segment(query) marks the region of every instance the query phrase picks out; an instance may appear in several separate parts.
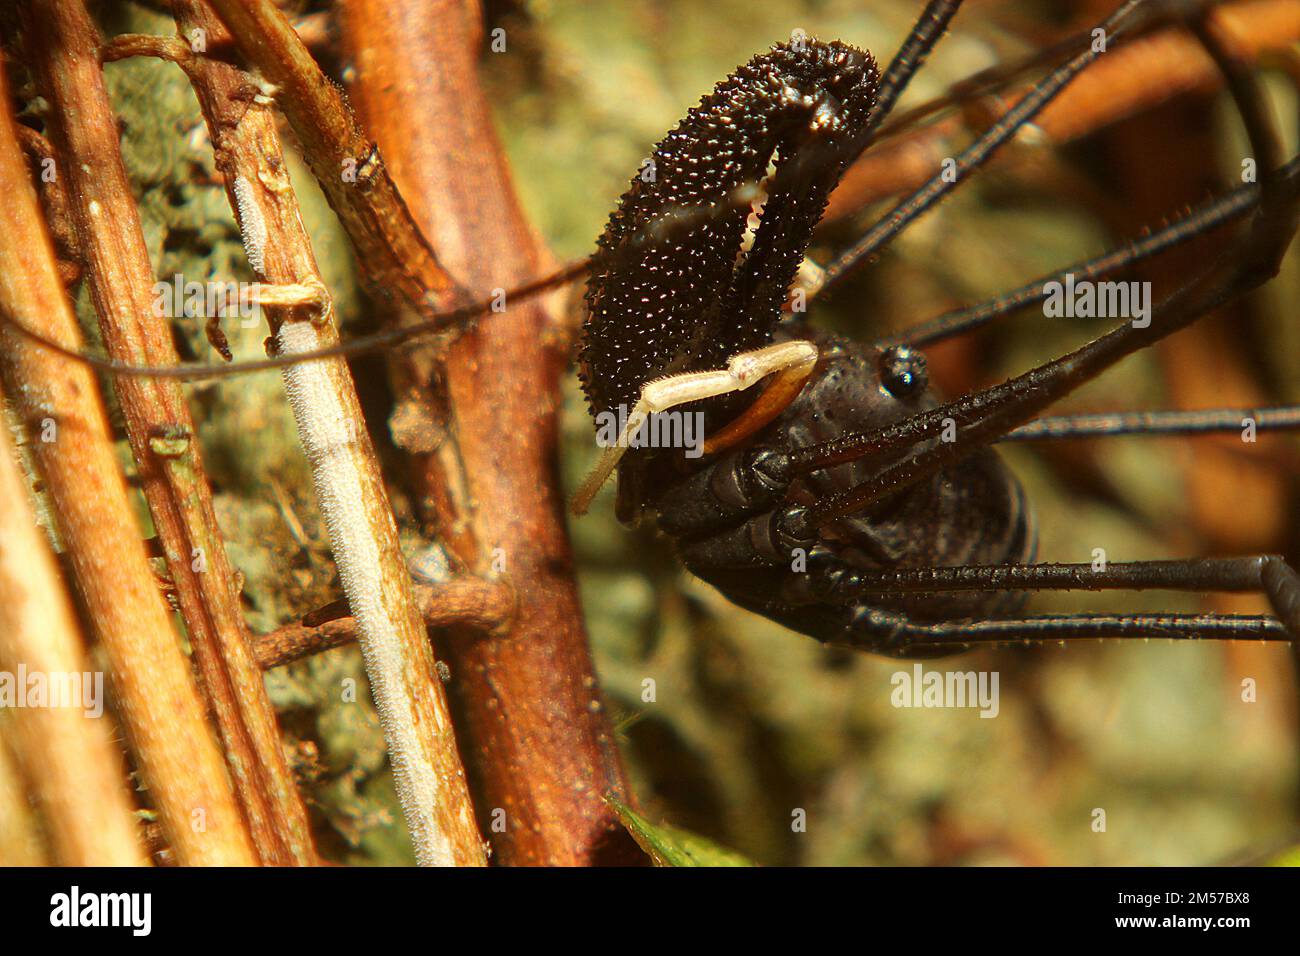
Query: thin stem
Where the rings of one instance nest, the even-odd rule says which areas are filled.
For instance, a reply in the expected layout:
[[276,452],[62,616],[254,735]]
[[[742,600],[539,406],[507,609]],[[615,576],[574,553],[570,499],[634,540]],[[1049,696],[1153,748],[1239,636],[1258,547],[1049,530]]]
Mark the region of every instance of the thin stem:
[[[11,338],[5,354],[15,400],[28,423],[54,422],[58,441],[36,443],[37,459],[53,498],[82,596],[108,655],[126,729],[176,858],[184,864],[250,865],[254,860],[244,823],[197,694],[143,548],[117,464],[94,376]],[[136,323],[149,318],[152,276],[118,148],[118,133],[100,73],[96,30],[79,2],[25,4],[27,60],[50,103],[53,139],[96,302],[110,347],[130,356],[171,350],[165,331],[152,337]],[[152,446],[174,451],[166,436],[193,435],[185,407],[173,393],[123,387],[119,393],[160,536],[164,535],[196,652],[208,628],[207,593],[239,617],[231,583],[196,453],[166,464]],[[43,334],[75,343],[78,327],[65,296],[34,197],[15,149],[0,149],[8,200],[0,205],[1,313],[38,325]],[[205,547],[210,574],[195,574],[193,547]]]
[[81,695],[68,706],[23,707],[13,715],[13,748],[35,793],[60,864],[68,866],[137,866],[145,863],[122,762],[111,737],[110,720],[103,712],[103,672],[96,677],[88,663],[73,611],[46,541],[38,528],[7,429],[0,428],[0,557],[0,666],[12,674],[21,666],[31,674],[43,674],[52,682],[64,674],[74,678]]
[[[260,862],[275,865],[314,863],[306,815],[283,755],[273,710],[251,652],[235,577],[217,523],[194,424],[181,389],[174,383],[134,380],[119,384],[118,393],[135,457],[145,480],[144,490],[185,622],[202,691],[217,728],[239,805]],[[142,227],[118,144],[116,120],[106,94],[102,72],[89,54],[99,48],[97,32],[85,12],[68,4],[64,18],[49,23],[54,57],[37,67],[38,80],[54,105],[51,127],[72,198],[73,214],[88,265],[87,274],[108,349],[119,357],[175,357],[170,330],[153,308],[153,269],[144,243]],[[45,14],[44,3],[28,7],[34,18]]]
[[[441,418],[447,437],[435,451],[411,446],[407,460],[413,495],[458,566],[477,576],[507,578],[519,599],[512,625],[490,635],[469,628],[448,628],[436,636],[449,667],[459,735],[476,759],[469,768],[480,810],[502,809],[507,826],[490,831],[495,861],[513,865],[635,862],[644,859],[603,797],[610,793],[629,803],[627,783],[587,646],[555,468],[557,388],[566,360],[547,346],[545,333],[553,326],[539,298],[522,304],[507,299],[506,311],[449,344],[441,368],[402,352],[389,357],[390,380],[401,412]],[[467,4],[430,4],[421,0],[347,0],[336,7],[345,53],[356,66],[355,101],[382,148],[411,211],[456,279],[476,297],[511,288],[544,270],[545,255],[519,207],[485,93],[477,80],[482,21]]]
[[361,269],[372,290],[382,299],[394,295],[421,316],[459,302],[459,291],[418,228],[386,168],[375,143],[369,139],[337,86],[325,77],[283,13],[272,0],[210,0],[248,62],[274,89],[274,98],[302,144],[304,157],[354,246]]
[[[339,359],[291,365],[283,370],[284,386],[313,475],[318,500],[348,603],[353,611],[372,692],[389,750],[397,790],[419,862],[424,865],[483,865],[485,861],[447,709],[400,548],[395,522],[348,367]],[[328,320],[328,299],[286,170],[273,113],[264,106],[237,99],[249,81],[236,67],[206,59],[188,68],[227,184],[227,194],[241,229],[250,266],[267,290],[295,291],[294,295],[268,295],[261,300],[282,354],[304,353],[337,343],[337,331]],[[175,0],[181,35],[200,29],[218,44],[230,41],[224,26],[202,1]]]
[[[515,610],[515,595],[504,583],[463,576],[436,587],[417,585],[415,591],[425,626],[431,628],[462,626],[488,633],[509,626]],[[310,614],[300,623],[291,624],[255,638],[255,650],[262,669],[270,669],[356,641],[358,634],[356,620],[349,616],[340,616],[309,624]]]

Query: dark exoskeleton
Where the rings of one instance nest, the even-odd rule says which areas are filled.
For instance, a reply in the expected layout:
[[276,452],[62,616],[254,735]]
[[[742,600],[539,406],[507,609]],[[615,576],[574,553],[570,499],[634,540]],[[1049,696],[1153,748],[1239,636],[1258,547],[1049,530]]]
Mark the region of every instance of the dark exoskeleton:
[[927,656],[953,652],[954,648],[913,644],[913,625],[1001,615],[1019,610],[1024,595],[1014,592],[901,593],[868,599],[851,594],[858,571],[964,565],[985,566],[1032,561],[1035,549],[1032,514],[1016,480],[993,450],[983,449],[961,463],[867,509],[810,533],[797,530],[797,519],[816,501],[859,485],[879,464],[852,461],[790,480],[790,451],[893,423],[938,403],[926,387],[923,359],[910,349],[869,347],[823,332],[803,336],[817,343],[823,356],[797,398],[751,442],[708,459],[692,474],[681,475],[684,457],[647,455],[624,464],[619,485],[619,516],[631,516],[636,498],[646,502],[662,530],[676,540],[684,565],[738,604],[827,643],[851,645],[897,656]]
[[[1300,629],[1300,578],[1277,556],[1092,565],[1036,564],[1032,515],[1017,482],[990,446],[1117,359],[1183,326],[1223,298],[1263,281],[1250,261],[1271,256],[1293,226],[1300,173],[1293,159],[1263,184],[1276,201],[1258,204],[1251,247],[1160,303],[1150,328],[1122,327],[1074,353],[993,388],[944,404],[928,389],[923,356],[905,344],[860,344],[783,318],[783,308],[826,201],[848,163],[860,153],[958,4],[935,2],[882,79],[869,53],[800,37],[756,57],[720,84],[655,149],[650,176],[638,175],[611,219],[591,266],[580,374],[593,414],[632,408],[648,382],[727,368],[731,357],[782,342],[808,341],[817,347],[817,365],[779,409],[696,459],[679,449],[632,448],[618,464],[618,515],[626,523],[650,516],[675,543],[685,566],[736,603],[820,640],[901,657],[952,654],[978,641],[1135,636],[1289,639]],[[1208,614],[1017,616],[1029,589],[1148,588],[1261,591],[1272,601],[1276,617]],[[1057,71],[956,161],[962,174],[977,166],[1089,62],[1085,53]],[[938,176],[888,215],[852,253],[857,261],[871,255],[951,187],[952,177]],[[702,415],[708,434],[730,429],[758,404],[743,386],[675,409]],[[1139,5],[1128,3],[1106,25],[1116,31]],[[746,247],[746,224],[754,210],[760,217]]]

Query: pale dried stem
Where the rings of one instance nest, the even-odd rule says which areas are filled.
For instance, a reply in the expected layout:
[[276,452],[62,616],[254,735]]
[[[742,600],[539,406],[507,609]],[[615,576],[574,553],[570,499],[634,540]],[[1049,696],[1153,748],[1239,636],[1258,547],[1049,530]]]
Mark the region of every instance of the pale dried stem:
[[[445,700],[399,543],[396,525],[346,361],[329,359],[288,366],[281,373],[309,464],[343,587],[353,613],[373,695],[388,746],[398,793],[419,862],[426,865],[484,865],[485,859]],[[228,64],[196,57],[185,64],[202,107],[250,261],[259,280],[267,282],[259,294],[282,354],[309,351],[338,342],[325,291],[288,175],[273,116],[268,106],[249,96],[250,78]],[[224,27],[200,1],[178,0],[175,6],[183,36],[200,27],[212,43],[228,42]]]
[[[191,758],[174,766],[156,767],[150,781],[153,788],[174,784],[202,796],[187,807],[172,805],[162,809],[168,834],[182,863],[255,863],[246,826],[254,828],[262,862],[292,862],[279,837],[287,821],[263,812],[262,766],[250,739],[274,731],[273,716],[248,645],[233,576],[220,538],[192,422],[181,389],[174,383],[140,379],[118,381],[117,392],[153,521],[163,547],[209,703],[214,711],[240,799],[237,803],[205,725],[202,706],[188,681],[171,683],[175,697],[135,701],[186,726]],[[120,360],[173,363],[177,360],[168,327],[152,310],[152,270],[118,143],[118,131],[99,65],[97,31],[80,1],[32,0],[24,5],[26,55],[39,88],[51,105],[49,125],[87,273],[91,293],[108,351]],[[39,315],[19,314],[18,321],[37,322]],[[171,638],[155,629],[150,639]],[[119,560],[115,553],[100,560]]]
[[[57,430],[56,441],[35,443],[33,452],[52,503],[82,600],[110,662],[111,683],[142,775],[178,860],[185,863],[247,864],[252,861],[243,824],[234,805],[220,755],[212,739],[192,677],[171,624],[171,614],[156,584],[118,465],[94,376],[84,366],[66,361],[7,332],[1,354],[13,406],[33,434],[40,434],[47,418]],[[13,135],[11,118],[5,114],[0,132],[0,180],[7,184],[0,198],[0,311],[63,343],[79,344],[80,332],[61,283],[53,251]]]
[[[83,692],[96,693],[95,677],[88,686],[81,677],[91,672],[71,607],[46,540],[38,528],[8,429],[0,426],[0,667],[14,675],[22,666],[28,674],[42,674],[48,687],[74,677],[82,691],[81,707],[29,706],[15,711],[9,722],[13,732],[8,738],[36,801],[59,864],[71,866],[131,866],[145,863],[120,756],[112,742],[109,717],[104,713],[102,695],[96,705]],[[14,145],[0,132],[0,151]],[[98,693],[103,691],[102,673],[98,678]]]
[[8,719],[0,713],[0,865],[11,867],[31,867],[48,865],[49,861],[39,837],[39,827],[29,803],[25,785],[13,756],[9,751]]
[[[604,799],[609,793],[629,802],[621,760],[587,647],[555,469],[558,376],[565,365],[544,345],[549,319],[538,299],[514,303],[452,342],[440,367],[408,351],[389,360],[400,413],[442,419],[428,431],[449,436],[442,443],[403,442],[418,500],[459,565],[473,574],[505,577],[519,598],[512,624],[493,633],[452,627],[439,635],[440,650],[449,662],[458,727],[473,762],[479,806],[504,810],[506,827],[492,834],[495,860],[506,864],[579,865],[643,860]],[[358,78],[353,94],[415,217],[455,280],[480,300],[544,273],[547,263],[519,206],[486,98],[477,77],[482,19],[477,4],[465,2],[371,2],[350,0],[337,6],[344,48]]]
[[372,291],[382,298],[390,295],[422,315],[453,303],[457,289],[412,219],[375,146],[355,118],[339,89],[321,73],[310,53],[278,7],[269,0],[212,0],[211,4],[223,20],[249,64],[260,73],[303,146],[304,157],[355,246],[358,260]]

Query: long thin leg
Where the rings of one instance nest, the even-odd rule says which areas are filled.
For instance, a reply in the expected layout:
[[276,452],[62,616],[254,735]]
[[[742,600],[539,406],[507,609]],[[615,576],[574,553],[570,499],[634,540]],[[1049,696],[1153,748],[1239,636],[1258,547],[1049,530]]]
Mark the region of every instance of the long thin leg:
[[1109,437],[1132,435],[1194,435],[1221,432],[1241,432],[1249,423],[1258,431],[1300,429],[1300,405],[1253,409],[1221,409],[1084,414],[1068,416],[1052,416],[1039,418],[1002,436],[998,442]]
[[902,656],[924,649],[946,649],[955,653],[976,644],[1101,639],[1253,640],[1287,642],[1294,639],[1277,619],[1265,616],[1201,614],[1102,614],[1048,615],[998,620],[964,620],[935,623],[919,623],[900,613],[864,608],[853,617],[840,636],[827,639],[827,644]]
[[923,64],[961,5],[962,0],[930,0],[883,75],[877,88],[876,102],[871,115],[851,154],[855,156],[867,147],[884,121],[889,116],[913,75]]
[[[1035,70],[1051,66],[1072,55],[1093,39],[1090,32],[1085,31],[1066,36],[1017,60],[999,63],[970,75],[948,87],[943,94],[902,112],[892,113],[884,123],[873,141],[880,142],[909,130],[920,122],[945,110],[961,106],[988,96],[1001,90]],[[1129,35],[1132,39],[1140,36],[1158,22],[1153,21],[1133,26]]]
[[[1090,47],[1053,72],[1025,96],[995,124],[955,159],[951,167],[937,174],[911,196],[898,205],[849,249],[826,267],[823,294],[845,277],[851,269],[875,255],[910,223],[944,197],[970,172],[983,164],[992,154],[1044,108],[1084,69],[1100,55],[1095,47]],[[1099,26],[1113,43],[1129,25],[1135,11],[1143,5],[1141,0],[1129,0]]]
[[[824,550],[810,548],[804,572],[784,575],[767,599],[779,606],[854,608],[902,595],[1055,590],[1160,590],[1258,593],[1267,597],[1283,627],[1300,640],[1300,575],[1279,555],[1124,562],[961,565],[873,570],[862,568]],[[759,573],[762,568],[782,568],[792,552],[789,539],[782,537],[782,514],[774,513],[719,535],[682,544],[681,556],[688,567],[708,578],[710,572]],[[812,543],[797,542],[807,549]]]
[[1187,242],[1245,214],[1257,205],[1259,200],[1259,187],[1251,183],[1199,207],[1191,213],[1148,235],[1128,242],[1097,257],[1081,261],[1027,283],[1021,287],[971,307],[948,312],[878,341],[880,346],[904,344],[916,347],[929,344],[973,330],[1000,316],[1040,303],[1049,296],[1048,283],[1062,281],[1068,273],[1078,281],[1097,279]]
[[[360,355],[396,346],[435,332],[457,329],[472,321],[492,313],[499,308],[499,299],[493,299],[437,314],[425,319],[317,349],[262,359],[219,364],[189,364],[173,366],[134,365],[64,345],[43,336],[25,326],[19,318],[0,312],[0,325],[37,344],[69,359],[118,376],[164,378],[186,381],[206,380],[282,367],[323,358]],[[582,258],[549,275],[518,287],[510,292],[512,301],[525,300],[562,285],[585,274],[591,260]]]
[[871,571],[851,569],[835,560],[820,569],[809,568],[809,587],[822,589],[819,598],[839,600],[876,594],[933,593],[967,591],[1044,590],[1173,590],[1199,592],[1244,592],[1265,594],[1285,626],[1300,638],[1300,576],[1277,554],[1247,557],[1146,561],[1108,564],[1099,568],[1089,564],[1038,564],[941,567]]
[[[915,416],[895,426],[801,450],[790,457],[796,475],[901,445],[922,441],[953,424],[956,440],[915,452],[858,487],[820,501],[805,516],[810,527],[818,527],[938,472],[996,439],[1128,355],[1164,338],[1230,299],[1262,283],[1265,278],[1243,267],[1221,269],[1182,288],[1159,305],[1146,328],[1125,325],[1065,356],[1008,381]],[[1281,206],[1261,208],[1260,223],[1235,260],[1249,261],[1252,252],[1268,254],[1274,251],[1263,243],[1282,244],[1279,237],[1289,237],[1294,227],[1290,222],[1300,177],[1293,174],[1288,180],[1290,194]]]
[[[1001,384],[920,414],[894,426],[806,448],[790,457],[791,472],[801,474],[905,444],[916,444],[951,426],[957,429],[954,440],[912,453],[857,487],[821,500],[788,528],[796,536],[851,513],[935,473],[996,439],[1126,356],[1157,342],[1227,301],[1254,288],[1275,275],[1300,218],[1300,168],[1292,162],[1285,167],[1265,166],[1261,186],[1262,199],[1243,241],[1219,258],[1214,267],[1160,302],[1146,325],[1127,324],[1067,355]],[[1224,55],[1212,32],[1198,28],[1197,35],[1229,76],[1229,87],[1238,105],[1257,157],[1279,156],[1280,140],[1268,118],[1257,80]]]

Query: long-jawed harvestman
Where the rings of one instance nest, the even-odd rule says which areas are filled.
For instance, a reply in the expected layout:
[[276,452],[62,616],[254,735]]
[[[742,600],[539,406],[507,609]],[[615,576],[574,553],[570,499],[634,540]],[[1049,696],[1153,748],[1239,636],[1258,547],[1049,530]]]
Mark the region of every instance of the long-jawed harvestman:
[[[621,518],[655,517],[690,569],[738,604],[825,642],[900,657],[937,656],[986,642],[1139,637],[1293,640],[1300,634],[1300,578],[1280,555],[1079,565],[1034,563],[1035,537],[1022,490],[990,446],[1004,440],[1143,434],[1195,434],[1241,428],[1241,410],[1036,418],[1041,411],[1129,355],[1153,344],[1275,275],[1300,215],[1300,156],[1286,160],[1255,78],[1230,56],[1199,8],[1182,14],[1224,75],[1249,134],[1261,181],[1224,195],[1119,250],[1038,280],[981,306],[941,317],[894,338],[867,345],[813,329],[794,336],[779,320],[815,226],[845,168],[873,142],[904,89],[961,6],[961,0],[930,0],[883,75],[863,50],[800,36],[752,59],[715,88],[656,148],[654,177],[637,176],[612,217],[595,256],[509,292],[516,302],[590,273],[580,372],[593,413],[624,409],[625,428],[574,497],[578,514],[617,468]],[[942,403],[929,391],[924,359],[916,347],[964,331],[1043,297],[1045,287],[1066,275],[1095,279],[1235,220],[1244,220],[1236,240],[1211,265],[1154,306],[1147,322],[1124,324],[1081,348],[994,386]],[[876,254],[1022,129],[1101,53],[1091,45],[1051,71],[1006,114],[825,269],[823,293]],[[1068,614],[1017,616],[1025,591],[1082,589],[1256,592],[1268,597],[1274,616],[1206,614]],[[485,302],[311,352],[222,365],[138,367],[64,347],[11,322],[16,332],[109,373],[197,380],[388,348],[433,331],[453,330],[490,313]],[[673,409],[702,414],[708,435],[702,459],[667,450],[626,447],[646,417]],[[1127,0],[1098,27],[1111,46],[1172,11],[1157,0]],[[1300,428],[1300,406],[1250,411],[1260,429]],[[747,236],[747,220],[762,196],[760,224]]]
[[[1223,51],[1203,20],[1191,26],[1226,74],[1266,174],[1241,242],[1208,270],[1156,305],[1152,314],[997,386],[942,404],[927,388],[924,358],[907,342],[865,344],[803,327],[797,335],[779,323],[785,301],[831,189],[869,141],[960,3],[932,2],[882,78],[869,53],[800,36],[750,60],[716,87],[654,150],[652,178],[638,175],[612,215],[590,270],[580,374],[593,414],[622,412],[624,428],[575,495],[573,510],[582,514],[603,482],[618,469],[618,516],[627,522],[649,514],[675,542],[686,567],[738,604],[827,643],[901,657],[939,656],[985,641],[1128,637],[1291,639],[1300,632],[1300,579],[1280,555],[1079,565],[1034,563],[1035,535],[1021,489],[989,445],[1008,437],[1188,432],[1241,427],[1240,412],[1150,414],[1137,421],[1042,420],[1015,431],[1054,402],[1131,353],[1152,344],[1271,275],[1295,230],[1300,159],[1282,165],[1280,147],[1252,80]],[[894,209],[826,270],[828,286],[881,249],[1020,129],[1099,54],[1091,47],[1054,70],[956,160]],[[1147,589],[1263,592],[1276,616],[1201,614],[1071,614],[1016,616],[1026,590]],[[703,416],[705,458],[637,445],[637,433],[668,410]],[[1145,241],[1143,255],[1166,247],[1224,217],[1244,192],[1210,204]],[[1112,41],[1123,36],[1151,4],[1124,3],[1100,28]],[[1260,417],[1269,426],[1295,426],[1297,410],[1278,408]],[[752,198],[764,193],[757,229],[746,236]],[[960,316],[947,322],[941,333],[967,327]],[[767,381],[759,399],[748,398],[751,386]]]

